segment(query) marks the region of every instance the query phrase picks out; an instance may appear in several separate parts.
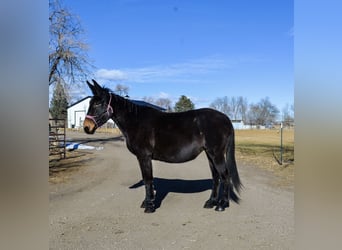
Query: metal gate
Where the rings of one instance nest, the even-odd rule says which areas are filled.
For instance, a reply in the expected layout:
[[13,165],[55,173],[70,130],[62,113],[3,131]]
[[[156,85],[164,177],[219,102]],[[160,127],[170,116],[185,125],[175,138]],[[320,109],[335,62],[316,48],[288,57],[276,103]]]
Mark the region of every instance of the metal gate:
[[60,155],[60,158],[65,158],[66,156],[66,120],[64,119],[49,119],[49,155]]

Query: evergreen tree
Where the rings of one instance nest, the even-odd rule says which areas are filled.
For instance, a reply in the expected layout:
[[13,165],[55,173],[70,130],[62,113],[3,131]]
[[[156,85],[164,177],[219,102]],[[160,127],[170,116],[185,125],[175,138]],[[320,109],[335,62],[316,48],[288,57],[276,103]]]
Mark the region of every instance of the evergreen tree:
[[58,82],[55,87],[52,99],[51,100],[50,107],[50,111],[53,118],[66,119],[67,117],[67,105],[68,107],[67,97],[65,93],[63,85],[59,82]]
[[195,108],[194,104],[189,98],[184,95],[183,94],[175,105],[174,110],[176,112],[181,112],[194,109]]

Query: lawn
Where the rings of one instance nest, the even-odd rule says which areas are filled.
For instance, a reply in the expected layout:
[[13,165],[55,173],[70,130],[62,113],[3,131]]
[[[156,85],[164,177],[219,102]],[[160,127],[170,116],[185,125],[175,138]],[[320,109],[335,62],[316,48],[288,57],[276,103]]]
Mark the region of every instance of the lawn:
[[280,154],[281,134],[279,129],[273,129],[271,130],[236,130],[235,133],[236,155],[237,161],[246,164],[254,165],[269,170],[291,182],[293,182],[294,176],[294,129],[283,129],[283,148],[282,165],[280,165]]
[[[279,130],[235,130],[235,136],[236,134],[235,140],[237,152],[239,152],[243,155],[257,155],[267,157],[272,157],[280,160],[280,154],[281,134]],[[294,160],[294,129],[283,129],[283,162],[287,163]]]

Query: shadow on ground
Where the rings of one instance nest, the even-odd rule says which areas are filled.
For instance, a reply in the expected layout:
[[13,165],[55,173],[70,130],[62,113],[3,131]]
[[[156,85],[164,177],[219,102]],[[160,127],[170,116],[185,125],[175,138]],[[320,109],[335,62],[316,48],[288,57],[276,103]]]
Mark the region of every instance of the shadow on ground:
[[[190,180],[174,179],[154,178],[154,186],[156,191],[155,204],[156,208],[160,207],[162,202],[165,198],[170,192],[177,193],[197,193],[206,191],[211,190],[212,186],[212,179]],[[140,188],[138,187],[144,186],[143,179],[137,183],[129,187],[131,189]]]

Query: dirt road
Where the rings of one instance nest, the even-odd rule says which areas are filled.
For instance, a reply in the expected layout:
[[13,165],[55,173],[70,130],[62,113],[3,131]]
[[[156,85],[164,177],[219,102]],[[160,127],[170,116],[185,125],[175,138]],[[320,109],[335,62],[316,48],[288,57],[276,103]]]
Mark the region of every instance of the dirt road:
[[203,208],[204,202],[209,198],[211,185],[210,172],[206,157],[203,153],[196,160],[182,164],[170,164],[154,161],[155,186],[157,193],[157,211],[152,214],[145,214],[140,206],[144,196],[144,188],[141,184],[141,176],[136,158],[126,149],[125,142],[119,138],[112,139],[106,134],[85,135],[81,133],[69,133],[68,137],[77,142],[87,142],[86,145],[102,147],[92,151],[83,150],[85,160],[75,160],[75,165],[82,165],[75,171],[67,171],[58,174],[66,175],[64,181],[50,184],[50,206],[49,210],[50,234],[50,249],[225,249],[294,249],[294,202],[293,187],[284,187],[277,185],[278,178],[268,172],[256,167],[243,165],[238,160],[238,168],[244,188],[241,194],[242,200],[240,204],[231,203],[230,207],[223,212]]

